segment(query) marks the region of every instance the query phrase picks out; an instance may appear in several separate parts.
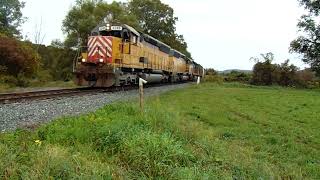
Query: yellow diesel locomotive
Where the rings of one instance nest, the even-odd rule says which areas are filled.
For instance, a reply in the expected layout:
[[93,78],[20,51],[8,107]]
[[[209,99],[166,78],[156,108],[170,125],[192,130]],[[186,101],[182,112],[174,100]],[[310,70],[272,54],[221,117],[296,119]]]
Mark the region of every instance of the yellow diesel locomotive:
[[87,47],[82,48],[82,51],[75,65],[76,84],[81,86],[104,87],[128,85],[137,84],[140,77],[151,83],[186,81],[191,81],[203,76],[204,72],[202,66],[196,63],[191,59],[188,58],[183,54],[173,49],[164,43],[146,34],[138,32],[133,28],[125,24],[102,22],[92,30],[91,34],[88,38]]

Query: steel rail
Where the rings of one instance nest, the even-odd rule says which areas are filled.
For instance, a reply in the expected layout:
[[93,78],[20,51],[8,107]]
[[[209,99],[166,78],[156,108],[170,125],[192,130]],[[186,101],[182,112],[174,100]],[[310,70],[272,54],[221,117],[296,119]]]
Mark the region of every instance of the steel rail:
[[[6,93],[0,94],[0,104],[6,104],[22,102],[37,100],[50,99],[62,97],[69,97],[79,95],[93,94],[113,92],[126,91],[137,89],[139,89],[137,85],[133,86],[122,86],[118,87],[98,88],[90,88],[86,87],[84,88],[62,89],[51,90],[39,91],[19,92],[11,93]],[[146,88],[164,86],[180,84],[182,83],[166,83],[164,84],[150,84],[144,87]]]

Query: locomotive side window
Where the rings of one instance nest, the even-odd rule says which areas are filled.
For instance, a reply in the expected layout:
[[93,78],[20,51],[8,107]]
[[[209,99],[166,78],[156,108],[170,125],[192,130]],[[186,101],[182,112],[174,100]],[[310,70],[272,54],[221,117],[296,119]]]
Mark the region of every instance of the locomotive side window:
[[138,39],[136,35],[132,35],[131,37],[131,41],[133,44],[137,44],[137,39]]
[[130,36],[128,30],[124,29],[123,32],[123,40],[126,41],[130,41]]

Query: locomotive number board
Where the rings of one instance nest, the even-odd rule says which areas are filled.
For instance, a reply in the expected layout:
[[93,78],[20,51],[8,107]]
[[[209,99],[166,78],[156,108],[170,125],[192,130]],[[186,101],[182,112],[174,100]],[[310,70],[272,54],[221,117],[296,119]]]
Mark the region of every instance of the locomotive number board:
[[111,26],[111,30],[121,31],[122,30],[122,26]]

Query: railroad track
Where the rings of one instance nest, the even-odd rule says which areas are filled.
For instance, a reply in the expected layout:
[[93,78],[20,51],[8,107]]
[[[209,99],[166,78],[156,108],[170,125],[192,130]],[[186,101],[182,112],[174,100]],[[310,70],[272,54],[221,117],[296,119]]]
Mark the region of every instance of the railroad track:
[[29,100],[46,99],[47,99],[55,97],[73,95],[79,94],[88,90],[80,88],[75,88],[73,89],[59,89],[55,90],[37,91],[24,92],[12,93],[0,94],[0,104],[5,104],[9,103],[20,102]]
[[[55,98],[73,96],[90,94],[105,93],[111,92],[126,91],[136,89],[138,89],[138,86],[122,86],[124,87],[120,87],[98,88],[84,88],[62,89],[53,90],[39,91],[34,91],[26,92],[12,93],[0,94],[0,104],[6,104],[13,103],[30,101],[35,100],[51,99]],[[171,84],[155,84],[153,85],[148,85],[144,87],[146,88],[160,86],[169,85]]]

